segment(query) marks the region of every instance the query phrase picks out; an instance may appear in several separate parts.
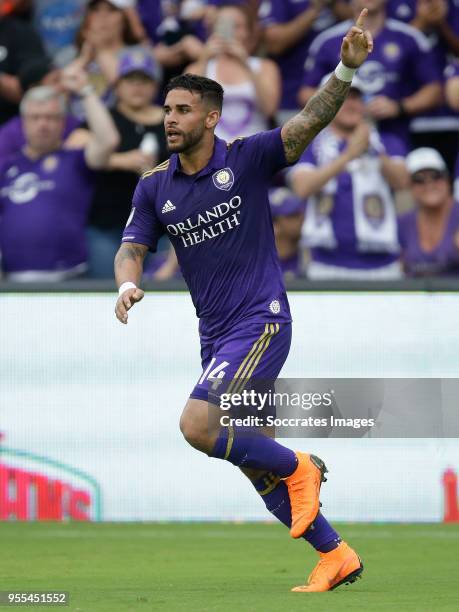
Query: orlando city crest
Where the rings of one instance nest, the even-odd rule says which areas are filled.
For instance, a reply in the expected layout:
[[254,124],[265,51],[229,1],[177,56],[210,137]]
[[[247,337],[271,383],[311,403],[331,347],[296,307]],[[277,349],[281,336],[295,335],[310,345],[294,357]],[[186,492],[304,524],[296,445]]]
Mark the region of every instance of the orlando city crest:
[[219,189],[227,191],[233,186],[234,182],[234,176],[232,170],[229,168],[225,168],[219,170],[212,175],[214,185]]

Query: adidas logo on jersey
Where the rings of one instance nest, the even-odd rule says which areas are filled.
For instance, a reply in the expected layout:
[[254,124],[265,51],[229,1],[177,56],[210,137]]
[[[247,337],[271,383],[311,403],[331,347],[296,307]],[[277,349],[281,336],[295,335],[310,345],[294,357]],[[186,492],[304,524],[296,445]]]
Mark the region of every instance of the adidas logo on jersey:
[[176,207],[170,200],[166,200],[168,201],[163,205],[162,210],[161,212],[164,213],[170,212],[176,209]]

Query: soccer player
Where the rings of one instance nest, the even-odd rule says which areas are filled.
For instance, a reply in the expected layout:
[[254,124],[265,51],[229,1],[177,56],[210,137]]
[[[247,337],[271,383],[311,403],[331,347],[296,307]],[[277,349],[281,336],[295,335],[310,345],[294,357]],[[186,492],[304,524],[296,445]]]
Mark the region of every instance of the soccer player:
[[331,78],[309,101],[305,108],[282,127],[227,144],[213,136],[222,108],[223,90],[217,82],[199,76],[186,74],[171,80],[166,89],[164,125],[169,149],[172,154],[169,160],[143,175],[134,194],[132,210],[114,264],[119,293],[115,311],[120,322],[127,324],[129,309],[143,298],[144,292],[139,288],[144,258],[148,250],[154,250],[160,235],[167,233],[173,244],[200,321],[201,354],[203,371],[182,413],[180,425],[183,435],[192,446],[210,456],[228,461],[237,466],[250,478],[269,510],[290,529],[292,537],[306,539],[320,553],[320,560],[306,584],[293,589],[298,592],[327,591],[347,582],[354,582],[364,569],[359,557],[338,535],[319,511],[319,493],[326,469],[323,461],[312,455],[292,451],[255,429],[249,436],[244,428],[223,426],[219,419],[210,420],[218,405],[213,389],[216,381],[231,380],[228,390],[236,394],[253,375],[260,380],[276,380],[288,354],[291,337],[291,317],[276,253],[268,199],[269,178],[278,170],[297,161],[308,144],[333,118],[345,99],[355,71],[364,61],[373,46],[371,35],[362,28],[366,14],[365,8],[342,41],[341,60]]

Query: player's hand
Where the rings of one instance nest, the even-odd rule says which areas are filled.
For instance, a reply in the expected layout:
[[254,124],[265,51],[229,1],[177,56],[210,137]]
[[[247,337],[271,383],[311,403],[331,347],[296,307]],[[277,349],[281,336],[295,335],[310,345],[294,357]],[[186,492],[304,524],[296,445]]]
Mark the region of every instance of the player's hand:
[[368,55],[373,49],[373,40],[370,32],[364,30],[364,21],[368,11],[365,7],[361,12],[354,26],[347,33],[343,40],[341,48],[341,60],[345,66],[356,69],[364,62]]
[[368,150],[370,142],[370,125],[365,121],[364,121],[358,125],[349,138],[347,144],[346,153],[351,160],[360,157],[364,152]]
[[115,309],[115,313],[118,320],[122,323],[127,324],[128,320],[128,316],[127,312],[131,309],[134,304],[141,301],[144,296],[144,291],[138,288],[130,288],[123,292],[118,298]]
[[396,118],[400,113],[400,108],[398,102],[386,96],[380,95],[381,96],[376,96],[367,104],[366,109],[367,113],[375,120],[379,120],[392,118]]

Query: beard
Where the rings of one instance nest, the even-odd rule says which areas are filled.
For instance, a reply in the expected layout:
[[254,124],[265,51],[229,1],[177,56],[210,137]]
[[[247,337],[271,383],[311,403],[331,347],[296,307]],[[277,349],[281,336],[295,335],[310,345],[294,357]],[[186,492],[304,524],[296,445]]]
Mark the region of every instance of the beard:
[[187,133],[180,131],[180,137],[177,142],[170,143],[166,136],[166,142],[167,148],[170,153],[184,153],[192,151],[201,141],[203,137],[205,130],[204,126],[200,126]]

